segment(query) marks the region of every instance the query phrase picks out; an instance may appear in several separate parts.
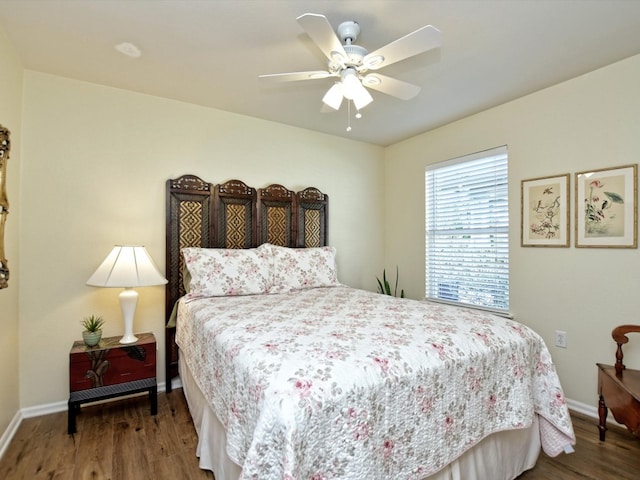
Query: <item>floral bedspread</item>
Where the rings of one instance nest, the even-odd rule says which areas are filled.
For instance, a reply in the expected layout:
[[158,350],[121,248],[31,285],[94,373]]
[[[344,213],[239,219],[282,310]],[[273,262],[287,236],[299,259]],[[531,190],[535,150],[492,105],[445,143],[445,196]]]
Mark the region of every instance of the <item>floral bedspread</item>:
[[387,296],[341,286],[303,290],[284,294],[205,298],[183,302],[179,308],[177,341],[181,354],[227,431],[227,454],[242,467],[242,479],[420,479],[439,470],[493,432],[530,426],[535,412],[540,415],[543,449],[554,456],[575,439],[563,392],[546,346],[538,335],[524,325],[481,311]]

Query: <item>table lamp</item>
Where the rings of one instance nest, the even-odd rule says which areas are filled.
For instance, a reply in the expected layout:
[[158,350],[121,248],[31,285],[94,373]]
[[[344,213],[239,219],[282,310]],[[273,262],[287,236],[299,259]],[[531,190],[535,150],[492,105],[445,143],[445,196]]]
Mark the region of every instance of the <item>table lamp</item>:
[[125,332],[119,343],[124,344],[136,343],[137,339],[133,333],[133,321],[139,294],[133,288],[137,287],[152,286],[165,284],[168,282],[159,271],[146,250],[144,246],[116,245],[86,283],[91,286],[104,287],[120,287],[125,289],[119,294],[120,305],[124,321]]

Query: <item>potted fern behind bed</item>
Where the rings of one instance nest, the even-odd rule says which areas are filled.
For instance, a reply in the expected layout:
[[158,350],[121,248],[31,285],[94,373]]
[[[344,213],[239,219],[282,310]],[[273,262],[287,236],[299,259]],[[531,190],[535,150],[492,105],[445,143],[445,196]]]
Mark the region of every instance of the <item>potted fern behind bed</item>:
[[[397,297],[398,295],[398,282],[399,278],[398,267],[396,267],[396,275],[395,286],[393,292],[391,291],[391,287],[389,282],[386,276],[386,269],[383,270],[383,277],[382,281],[376,277],[378,284],[378,291],[379,293]],[[400,294],[400,298],[404,298],[404,291],[405,290],[401,289]]]

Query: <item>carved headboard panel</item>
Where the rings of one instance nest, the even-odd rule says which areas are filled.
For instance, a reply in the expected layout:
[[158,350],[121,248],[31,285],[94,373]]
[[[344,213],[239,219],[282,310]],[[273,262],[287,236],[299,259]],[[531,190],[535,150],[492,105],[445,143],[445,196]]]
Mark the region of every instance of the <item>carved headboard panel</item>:
[[197,247],[211,244],[212,232],[212,202],[213,186],[192,175],[186,175],[176,179],[167,181],[166,210],[166,272],[167,278],[173,280],[166,285],[166,307],[170,313],[173,303],[168,302],[185,294],[183,283],[183,259],[180,253],[180,248],[191,247]]
[[328,202],[328,197],[317,189],[310,186],[297,194],[297,216],[298,234],[297,245],[303,247],[314,247],[325,246],[327,242],[328,216],[327,208]]
[[258,190],[257,214],[258,226],[257,230],[258,236],[258,244],[267,243],[282,246],[292,246],[296,244],[297,235],[296,232],[296,219],[294,214],[296,194],[281,185],[275,184]]
[[267,242],[277,245],[291,247],[315,247],[327,245],[328,209],[328,196],[312,186],[296,193],[276,183],[257,190],[238,180],[232,180],[216,185],[206,182],[195,175],[185,175],[178,178],[168,180],[166,184],[166,274],[167,278],[165,306],[167,327],[165,332],[166,362],[166,389],[171,392],[171,379],[178,374],[178,349],[175,343],[175,327],[169,324],[175,303],[184,294],[183,277],[184,265],[180,249],[188,247],[213,248],[251,248]]
[[250,248],[256,244],[256,211],[257,191],[238,180],[231,180],[223,184],[214,186],[214,221],[213,225],[215,230],[214,243],[211,247],[220,248]]

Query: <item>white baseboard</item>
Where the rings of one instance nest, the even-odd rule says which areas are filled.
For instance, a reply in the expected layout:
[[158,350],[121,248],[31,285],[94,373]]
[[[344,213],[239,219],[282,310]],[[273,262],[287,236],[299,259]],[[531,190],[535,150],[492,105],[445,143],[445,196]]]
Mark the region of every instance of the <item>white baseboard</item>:
[[[31,407],[22,408],[22,418],[30,418],[68,410],[68,405],[67,401],[62,401],[43,405]],[[158,392],[162,392],[166,391],[166,384],[163,382],[158,384]],[[109,399],[93,403],[100,403],[119,400],[127,396],[122,396]],[[180,382],[180,386],[173,388],[178,388],[182,387]],[[176,382],[172,382],[172,386]],[[139,395],[138,393],[133,395]],[[89,406],[91,403],[87,403]]]
[[[2,458],[6,450],[18,429],[23,419],[56,413],[66,411],[68,407],[68,401],[60,401],[47,404],[22,408],[16,413],[5,431],[0,438],[0,458]],[[172,388],[181,388],[182,384],[179,378],[175,378],[172,382]],[[166,383],[162,382],[158,384],[158,392],[166,392]],[[124,397],[117,397],[106,401],[115,401]]]
[[175,389],[182,388],[181,378],[178,376],[173,378],[171,383],[172,389]]
[[22,418],[29,418],[56,413],[67,410],[67,400],[58,402],[30,407],[28,407],[21,409]]
[[5,452],[18,429],[21,423],[22,419],[21,413],[19,410],[13,417],[5,431],[0,438],[0,459],[2,458]]
[[[570,410],[577,413],[599,420],[598,410],[597,406],[586,404],[576,401],[567,398],[567,405]],[[628,428],[625,425],[618,423],[615,419],[611,413],[607,417],[607,423],[624,429]]]
[[566,399],[567,405],[570,410],[583,415],[594,418],[598,419],[598,412],[597,407],[570,399]]

